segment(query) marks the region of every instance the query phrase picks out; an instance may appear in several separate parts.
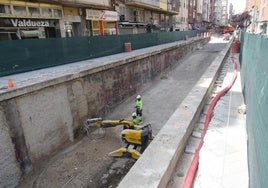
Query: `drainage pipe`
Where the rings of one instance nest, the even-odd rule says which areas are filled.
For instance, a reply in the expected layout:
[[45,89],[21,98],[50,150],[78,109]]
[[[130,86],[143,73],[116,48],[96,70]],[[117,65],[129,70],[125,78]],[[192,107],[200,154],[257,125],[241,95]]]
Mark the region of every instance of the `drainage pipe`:
[[213,99],[210,105],[206,116],[203,132],[200,143],[199,144],[194,157],[190,166],[187,173],[183,183],[183,188],[191,188],[195,177],[198,166],[199,160],[199,156],[200,150],[202,147],[204,143],[204,137],[207,131],[209,124],[210,123],[214,108],[216,105],[218,101],[224,94],[228,92],[233,85],[237,77],[237,64],[234,57],[234,49],[232,49],[231,52],[231,59],[233,64],[233,68],[234,70],[232,79],[228,86],[227,86],[218,93]]

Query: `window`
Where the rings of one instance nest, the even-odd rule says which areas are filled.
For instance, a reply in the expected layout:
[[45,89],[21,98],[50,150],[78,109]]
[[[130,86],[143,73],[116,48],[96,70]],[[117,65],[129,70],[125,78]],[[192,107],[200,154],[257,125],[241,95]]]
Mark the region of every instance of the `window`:
[[22,18],[28,16],[26,17],[33,18],[41,18],[39,17],[48,18],[53,18],[60,19],[63,17],[62,6],[59,6],[42,3],[28,3],[24,1],[20,1],[6,0],[0,0],[0,13],[1,17],[5,16],[20,17]]
[[133,16],[134,20],[132,21],[137,22],[143,22],[143,11],[141,10],[134,10],[133,12]]
[[0,14],[11,14],[11,10],[9,5],[4,5],[0,4]]
[[139,15],[138,11],[135,10],[133,13],[134,15],[134,22],[138,22],[139,20]]
[[49,8],[43,8],[41,9],[42,11],[42,16],[47,17],[52,17],[52,10]]
[[119,7],[120,17],[120,21],[125,21],[126,19],[126,8],[121,6]]
[[40,13],[38,8],[32,7],[28,7],[29,15],[33,17],[37,17],[40,16]]
[[100,35],[101,31],[100,29],[101,25],[100,26],[101,23],[100,22],[96,20],[92,20],[91,24],[92,28],[92,34],[93,36]]
[[14,15],[19,16],[26,16],[26,7],[18,6],[13,6],[14,11]]
[[63,17],[62,16],[62,10],[58,9],[54,9],[54,17],[59,18]]

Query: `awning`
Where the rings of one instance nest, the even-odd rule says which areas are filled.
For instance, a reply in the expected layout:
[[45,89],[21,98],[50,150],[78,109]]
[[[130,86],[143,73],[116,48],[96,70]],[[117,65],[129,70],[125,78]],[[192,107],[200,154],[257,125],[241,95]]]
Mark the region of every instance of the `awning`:
[[130,27],[137,27],[135,26],[142,27],[146,27],[146,24],[145,23],[131,22],[119,22],[118,24],[119,26]]
[[86,9],[86,20],[97,20],[114,21],[118,21],[119,19],[119,15],[116,11],[100,10]]
[[20,30],[21,37],[25,38],[29,38],[38,37],[39,35],[39,31],[37,30]]

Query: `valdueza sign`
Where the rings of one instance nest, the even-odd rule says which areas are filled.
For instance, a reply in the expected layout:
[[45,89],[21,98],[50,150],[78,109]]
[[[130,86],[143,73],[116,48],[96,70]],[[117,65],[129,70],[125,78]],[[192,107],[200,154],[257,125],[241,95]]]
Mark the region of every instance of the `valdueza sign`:
[[23,19],[10,19],[11,23],[13,27],[48,27],[50,26],[49,21],[45,20],[39,20]]

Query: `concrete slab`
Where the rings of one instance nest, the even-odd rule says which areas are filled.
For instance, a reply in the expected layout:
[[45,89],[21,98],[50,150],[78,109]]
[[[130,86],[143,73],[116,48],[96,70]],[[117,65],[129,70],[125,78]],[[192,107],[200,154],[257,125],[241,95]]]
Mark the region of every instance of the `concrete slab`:
[[197,131],[193,131],[192,136],[197,138],[201,138],[202,134],[202,133]]
[[[205,137],[203,146],[200,153],[199,167],[194,188],[210,188],[235,187],[246,188],[249,186],[248,181],[247,150],[246,118],[246,115],[240,113],[239,110],[240,106],[244,104],[241,85],[240,75],[238,71],[238,76],[234,85],[228,93],[221,98],[214,113],[214,117],[210,123],[209,129]],[[229,69],[222,86],[225,87],[230,81],[232,77],[232,69]],[[229,67],[232,67],[232,63],[229,59]]]

